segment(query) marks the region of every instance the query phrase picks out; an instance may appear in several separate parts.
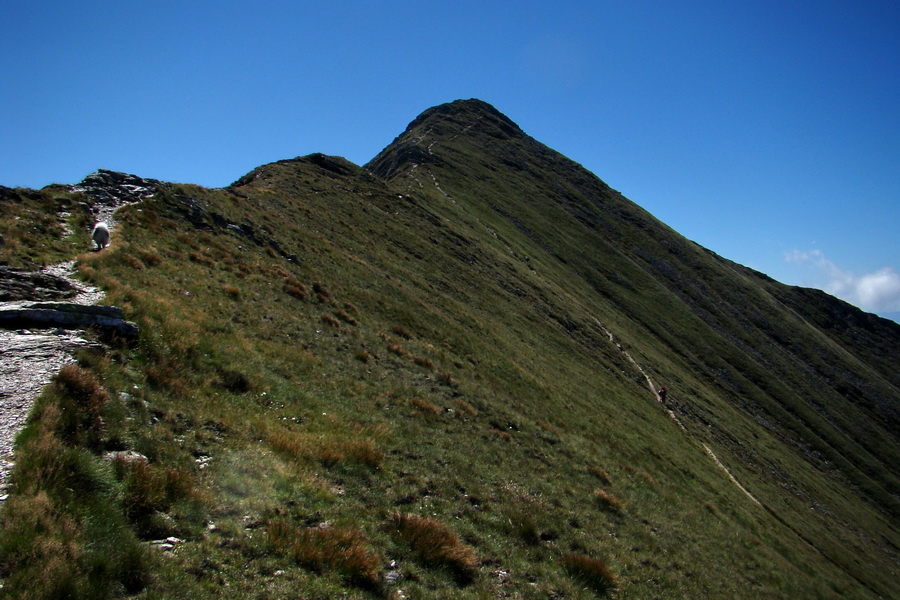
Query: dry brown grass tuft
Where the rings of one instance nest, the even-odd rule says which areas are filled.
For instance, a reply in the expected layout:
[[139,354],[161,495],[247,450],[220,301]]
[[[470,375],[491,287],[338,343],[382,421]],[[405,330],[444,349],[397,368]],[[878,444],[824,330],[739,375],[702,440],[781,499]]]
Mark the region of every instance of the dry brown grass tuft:
[[426,357],[414,356],[411,360],[416,364],[427,369],[432,370],[434,369],[434,364],[431,360]]
[[470,583],[477,577],[479,562],[474,549],[464,543],[445,525],[434,519],[410,514],[395,513],[390,519],[390,525],[398,536],[414,550],[425,565],[448,567],[461,583]]
[[59,395],[59,416],[57,431],[63,439],[71,443],[82,441],[90,447],[97,447],[101,440],[103,428],[102,411],[110,396],[103,387],[95,374],[80,367],[73,362],[62,368],[53,380]]
[[623,502],[617,497],[611,493],[601,489],[594,490],[594,496],[602,508],[616,512],[623,510]]
[[418,397],[415,397],[410,400],[410,405],[419,413],[425,416],[437,416],[443,411],[436,405]]
[[153,267],[161,265],[163,263],[163,259],[155,248],[151,247],[144,249],[137,252],[139,258],[146,266]]
[[503,440],[507,442],[512,442],[512,435],[508,432],[493,428],[488,430],[488,434]]
[[360,439],[343,439],[331,440],[322,444],[318,452],[318,460],[326,465],[334,465],[344,462],[350,462],[378,469],[383,462],[384,454],[374,441],[366,438]]
[[626,464],[624,468],[627,472],[637,476],[641,479],[646,483],[651,485],[655,483],[655,480],[652,475],[651,475],[645,471],[636,468],[630,465]]
[[563,556],[561,561],[565,569],[572,575],[578,578],[599,594],[604,594],[616,588],[618,584],[617,579],[608,567],[604,561],[575,553]]
[[546,431],[557,436],[561,435],[561,431],[553,425],[545,421],[539,420],[536,421],[536,425],[545,431]]
[[332,315],[325,313],[321,317],[324,322],[328,325],[332,327],[339,328],[341,325],[340,321]]
[[606,470],[598,466],[595,466],[590,469],[590,472],[603,482],[604,484],[608,485],[612,482],[610,476]]
[[313,285],[313,290],[316,295],[318,299],[321,303],[326,303],[331,302],[333,298],[332,294],[328,288],[323,284],[319,282],[315,282]]
[[[41,491],[34,495],[11,495],[4,508],[3,523],[5,532],[18,531],[28,536],[7,543],[0,564],[4,577],[11,577],[12,585],[5,586],[7,593],[14,593],[8,589],[17,587],[28,595],[16,597],[43,598],[62,597],[74,587],[72,568],[82,551],[77,540],[81,533],[77,524],[54,507],[46,492]],[[18,573],[31,571],[35,576],[35,566],[40,568],[40,576],[27,582],[16,581]]]
[[438,373],[436,377],[439,383],[455,388],[459,386],[458,381],[453,377],[451,373],[443,371]]
[[235,286],[227,284],[222,286],[223,292],[228,296],[236,300],[241,298],[242,294],[241,290]]
[[393,342],[389,342],[387,346],[387,350],[392,353],[398,356],[403,357],[407,357],[410,353],[401,345]]
[[458,399],[454,402],[458,413],[463,416],[478,416],[478,410],[470,404],[463,400]]
[[308,291],[305,285],[295,279],[291,278],[284,284],[283,289],[286,293],[293,297],[297,298],[301,300],[306,300],[308,295]]
[[344,310],[338,310],[333,313],[337,318],[349,324],[354,326],[358,326],[359,322],[352,316]]
[[193,475],[188,471],[180,468],[149,463],[144,461],[115,460],[113,465],[117,478],[123,482],[123,506],[128,517],[133,520],[142,520],[157,511],[166,511],[177,501],[193,496],[195,492]]
[[186,382],[181,367],[171,360],[164,360],[155,365],[147,367],[145,371],[147,379],[151,386],[168,394],[174,397],[183,397],[186,392]]
[[147,267],[140,259],[130,254],[120,254],[122,261],[137,270],[143,270]]
[[367,542],[358,530],[345,528],[299,528],[282,520],[268,524],[268,535],[270,543],[279,552],[290,557],[303,566],[321,572],[335,570],[350,583],[366,589],[377,589],[380,584],[380,572],[383,558],[368,548]]
[[392,327],[392,332],[397,335],[403,338],[408,340],[412,339],[413,335],[407,329],[402,326],[397,325],[397,326]]
[[267,433],[267,441],[273,449],[287,454],[300,461],[314,461],[328,467],[338,466],[342,464],[353,463],[376,469],[380,468],[385,455],[372,438],[344,438],[312,435],[283,429],[277,429]]
[[189,256],[190,260],[197,263],[212,267],[216,264],[214,260],[209,256],[204,253],[196,251],[190,251]]
[[355,353],[355,358],[360,361],[367,364],[371,362],[373,357],[370,353],[364,350],[360,350]]

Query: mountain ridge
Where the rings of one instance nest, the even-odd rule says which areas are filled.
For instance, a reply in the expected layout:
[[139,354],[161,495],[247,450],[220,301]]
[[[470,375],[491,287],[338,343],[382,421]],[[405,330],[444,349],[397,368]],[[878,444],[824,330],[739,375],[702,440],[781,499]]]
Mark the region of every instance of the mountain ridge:
[[[140,468],[121,465],[104,485],[139,503],[107,510],[123,512],[129,536],[176,535],[189,539],[173,556],[179,575],[154,567],[141,585],[160,598],[180,588],[231,598],[266,589],[270,596],[358,594],[475,597],[595,597],[617,587],[620,597],[887,597],[897,590],[889,571],[898,565],[897,374],[899,329],[823,294],[783,285],[687,240],[581,166],[535,140],[487,102],[466,99],[427,109],[370,162],[363,166],[318,153],[261,165],[222,190],[161,182],[153,196],[122,211],[122,226],[109,250],[79,257],[82,274],[101,286],[142,326],[140,345],[80,363],[113,392],[111,397],[101,438],[118,450],[139,448],[153,470],[182,474],[202,494],[165,503],[130,486]],[[457,562],[425,559],[403,533],[427,517],[457,532]],[[8,532],[0,542],[0,565],[8,587],[45,563],[33,558],[12,563]],[[38,493],[34,459],[19,461],[14,507]],[[37,457],[52,432],[48,419],[35,419],[18,452]],[[326,551],[339,539],[355,548],[353,564]],[[69,192],[56,188],[42,192],[48,206]],[[7,531],[15,531],[15,510],[3,513]],[[661,385],[670,390],[664,405],[654,395]],[[46,414],[57,398],[51,394],[37,414]]]

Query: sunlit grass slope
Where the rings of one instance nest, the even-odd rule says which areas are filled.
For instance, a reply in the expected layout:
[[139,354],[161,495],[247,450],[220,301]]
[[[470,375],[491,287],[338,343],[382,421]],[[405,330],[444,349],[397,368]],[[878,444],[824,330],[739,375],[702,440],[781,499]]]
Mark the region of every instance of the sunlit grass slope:
[[[3,510],[0,555],[4,592],[12,597],[271,598],[594,598],[864,598],[897,595],[897,503],[897,329],[879,320],[865,330],[880,350],[821,320],[837,311],[830,298],[810,307],[801,292],[785,288],[690,243],[573,163],[529,138],[488,104],[467,100],[427,111],[365,169],[340,158],[316,155],[264,165],[221,191],[168,183],[144,203],[123,209],[111,248],[79,256],[80,271],[142,327],[138,345],[85,355],[48,387],[20,440],[12,493]],[[658,403],[647,379],[669,388],[675,419]],[[712,459],[706,444],[749,494]],[[170,538],[168,550],[147,543]]]

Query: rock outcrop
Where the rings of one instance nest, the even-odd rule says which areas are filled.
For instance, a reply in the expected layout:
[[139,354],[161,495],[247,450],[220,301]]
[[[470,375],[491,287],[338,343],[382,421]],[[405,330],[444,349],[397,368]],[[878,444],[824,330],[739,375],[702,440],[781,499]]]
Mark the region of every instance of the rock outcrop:
[[113,306],[87,306],[73,303],[51,302],[25,302],[0,306],[0,327],[9,329],[28,328],[95,329],[105,336],[116,336],[126,339],[136,339],[140,330],[137,325],[125,320],[121,309]]
[[71,187],[71,191],[84,193],[90,196],[96,201],[107,204],[117,206],[128,203],[139,201],[152,195],[160,182],[152,179],[145,179],[134,175],[101,169],[84,178],[79,184]]
[[67,279],[41,271],[35,272],[27,271],[6,266],[0,266],[0,302],[28,300],[40,301],[66,299],[75,296],[78,290]]

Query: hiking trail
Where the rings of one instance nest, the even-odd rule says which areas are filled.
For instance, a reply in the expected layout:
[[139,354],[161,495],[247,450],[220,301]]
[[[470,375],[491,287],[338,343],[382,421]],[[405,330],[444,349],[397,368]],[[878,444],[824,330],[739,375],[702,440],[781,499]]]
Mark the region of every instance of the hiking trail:
[[[99,343],[85,339],[78,331],[58,325],[45,327],[28,327],[13,329],[0,329],[0,501],[6,499],[9,476],[13,468],[15,439],[25,424],[35,400],[60,369],[74,360],[75,354],[81,349],[102,347]],[[157,182],[117,172],[101,170],[86,177],[80,184],[69,187],[72,192],[81,192],[93,199],[91,210],[93,220],[106,222],[111,231],[116,227],[114,213],[121,207],[139,202],[153,195]],[[59,264],[45,267],[34,273],[43,278],[60,282],[57,292],[45,290],[40,298],[22,298],[0,303],[0,307],[13,308],[32,299],[62,301],[68,304],[86,306],[97,305],[104,297],[103,291],[75,279],[76,260],[69,260]],[[93,245],[89,232],[85,232],[85,252]],[[76,235],[75,231],[67,230],[65,235]]]
[[[596,323],[604,332],[610,341],[625,357],[646,380],[648,387],[654,395],[658,399],[658,389],[648,374],[642,367],[633,357],[616,339],[612,332],[608,329],[595,317],[594,319]],[[707,444],[700,442],[707,453],[716,465],[725,473],[735,486],[757,505],[763,506],[737,479]],[[679,427],[682,431],[690,437],[692,437],[690,433],[684,425],[681,420],[671,408],[660,402],[669,416]]]

